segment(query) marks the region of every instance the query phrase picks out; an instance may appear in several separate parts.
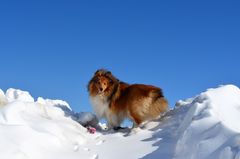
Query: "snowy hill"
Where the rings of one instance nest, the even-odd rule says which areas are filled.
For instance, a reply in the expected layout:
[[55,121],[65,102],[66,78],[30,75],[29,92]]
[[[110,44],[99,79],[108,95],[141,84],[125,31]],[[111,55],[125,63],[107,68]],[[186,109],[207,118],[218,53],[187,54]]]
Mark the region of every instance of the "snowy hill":
[[12,89],[8,89],[5,93],[0,90],[0,149],[1,159],[67,159],[98,159],[135,159],[139,158],[146,159],[155,159],[159,158],[168,159],[201,159],[205,158],[212,159],[240,159],[240,91],[238,87],[231,85],[227,85],[214,89],[210,89],[193,98],[178,102],[175,108],[167,113],[161,120],[147,123],[144,129],[135,134],[129,134],[127,130],[120,132],[98,132],[92,135],[82,126],[79,123],[83,122],[81,113],[76,113],[72,111],[70,106],[64,101],[39,98],[35,101],[28,92]]

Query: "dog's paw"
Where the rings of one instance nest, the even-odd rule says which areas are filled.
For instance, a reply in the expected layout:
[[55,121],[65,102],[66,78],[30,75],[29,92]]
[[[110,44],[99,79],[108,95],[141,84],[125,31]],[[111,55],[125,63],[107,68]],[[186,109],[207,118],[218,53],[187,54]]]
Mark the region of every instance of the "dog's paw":
[[113,127],[113,130],[117,131],[122,129],[126,129],[120,126],[116,126],[118,127]]

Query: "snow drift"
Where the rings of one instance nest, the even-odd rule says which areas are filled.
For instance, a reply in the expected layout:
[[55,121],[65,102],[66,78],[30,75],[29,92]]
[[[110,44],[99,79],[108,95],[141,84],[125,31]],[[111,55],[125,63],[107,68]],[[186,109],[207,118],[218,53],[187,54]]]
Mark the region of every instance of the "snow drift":
[[0,92],[0,149],[1,159],[48,159],[59,158],[78,159],[76,158],[91,159],[123,159],[133,159],[137,158],[148,159],[155,159],[159,158],[170,159],[201,159],[205,158],[212,159],[240,159],[240,92],[239,88],[233,85],[227,85],[214,89],[210,89],[193,98],[178,101],[175,108],[166,113],[164,117],[159,120],[148,122],[143,129],[136,134],[129,133],[129,129],[119,132],[108,131],[91,134],[82,126],[91,120],[97,121],[91,113],[79,113],[73,112],[67,102],[60,100],[54,100],[39,98],[35,101],[29,93],[24,91],[12,89],[7,90],[5,94],[1,89]]
[[160,155],[164,158],[187,159],[201,159],[205,158],[212,159],[240,159],[240,125],[238,121],[240,120],[240,91],[238,87],[231,85],[227,85],[214,89],[210,89],[193,98],[190,98],[184,101],[181,100],[177,102],[175,109],[168,112],[162,122],[160,122],[157,128],[157,132],[154,134],[155,138],[161,139],[161,141],[153,144],[159,148],[154,152],[144,157],[147,158],[158,158]]
[[58,100],[54,100],[39,98],[35,103],[32,96],[28,92],[12,89],[8,89],[5,94],[1,91],[0,98],[1,102],[0,115],[0,149],[1,159],[46,159],[61,158],[59,159],[72,158],[79,158],[80,155],[84,158],[90,158],[91,154],[86,153],[84,150],[77,152],[78,149],[87,142],[93,140],[94,136],[89,134],[85,128],[71,118],[76,118],[76,116],[70,116],[71,110],[70,106],[64,101]]

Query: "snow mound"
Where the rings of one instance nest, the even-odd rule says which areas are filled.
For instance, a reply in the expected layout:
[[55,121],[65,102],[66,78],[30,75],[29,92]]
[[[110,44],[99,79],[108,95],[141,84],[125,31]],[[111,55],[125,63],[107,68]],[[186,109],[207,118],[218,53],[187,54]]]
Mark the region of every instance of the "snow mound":
[[223,86],[216,89],[210,89],[196,97],[191,103],[182,105],[189,108],[177,131],[180,135],[176,146],[176,158],[186,158],[186,154],[190,158],[216,158],[220,159],[233,158],[239,154],[240,154],[240,126],[238,121],[240,121],[240,90],[236,86],[230,85],[226,85],[228,86]]
[[6,105],[7,104],[7,100],[3,91],[0,89],[0,107]]
[[59,107],[67,111],[72,111],[71,107],[69,105],[66,101],[60,100],[45,99],[41,98],[43,97],[38,97],[37,102],[38,103],[43,105],[47,105],[52,106]]
[[67,114],[72,112],[70,107],[67,102],[59,100],[54,100],[39,98],[35,103],[32,96],[27,92],[10,88],[6,91],[6,100],[3,91],[0,91],[0,101],[5,104],[0,109],[0,142],[1,140],[0,149],[1,159],[10,159],[8,158],[17,159],[49,159],[58,158],[62,159],[69,158],[79,158],[79,155],[85,158],[91,158],[92,154],[84,152],[84,144],[88,142],[94,142],[94,135],[90,135],[84,127]]
[[11,88],[7,90],[6,93],[6,97],[9,102],[17,101],[30,102],[34,102],[34,98],[29,94],[29,92],[24,91],[16,89]]
[[90,125],[94,127],[99,126],[98,121],[95,115],[91,113],[83,112],[77,113],[73,111],[67,102],[59,100],[44,99],[39,97],[35,103],[30,93],[18,90],[9,89],[5,95],[0,89],[0,149],[1,159],[43,159],[50,159],[54,158],[65,159],[76,159],[80,158],[89,159],[95,158],[102,159],[109,159],[113,158],[118,159],[154,159],[158,158],[173,159],[240,159],[240,89],[233,85],[225,85],[218,88],[208,90],[192,98],[185,100],[180,100],[176,103],[176,107],[165,114],[161,119],[149,122],[144,125],[143,129],[135,133],[129,129],[122,130],[118,132],[108,131],[98,132],[94,134],[90,134],[83,126]]
[[156,129],[160,132],[154,132],[154,137],[162,140],[154,144],[159,148],[152,153],[145,156],[145,158],[155,158],[158,156],[162,156],[163,158],[186,159],[200,159],[204,158],[211,159],[240,159],[240,126],[239,122],[240,118],[240,91],[238,87],[231,85],[227,85],[214,89],[210,89],[202,93],[194,98],[190,98],[184,101],[182,100],[178,101],[176,108],[167,113],[167,114],[163,120]]

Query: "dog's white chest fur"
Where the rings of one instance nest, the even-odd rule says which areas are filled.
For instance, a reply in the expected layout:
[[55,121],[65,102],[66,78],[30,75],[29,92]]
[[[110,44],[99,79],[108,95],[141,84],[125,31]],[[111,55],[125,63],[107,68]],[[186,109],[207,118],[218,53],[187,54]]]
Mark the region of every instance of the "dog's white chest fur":
[[93,97],[91,96],[90,95],[90,100],[94,111],[95,111],[96,114],[99,119],[102,118],[106,118],[106,116],[109,112],[110,111],[109,108],[109,103],[106,98],[107,97],[105,97],[98,95]]

